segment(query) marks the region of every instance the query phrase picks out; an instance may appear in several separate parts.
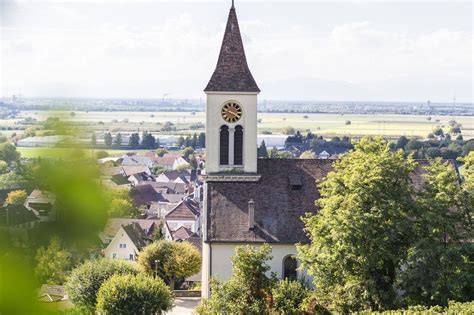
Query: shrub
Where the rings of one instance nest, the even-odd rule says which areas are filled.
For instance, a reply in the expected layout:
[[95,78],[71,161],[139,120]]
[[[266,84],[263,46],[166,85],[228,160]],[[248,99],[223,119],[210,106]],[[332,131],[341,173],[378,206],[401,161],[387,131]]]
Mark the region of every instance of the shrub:
[[274,288],[272,290],[273,304],[273,308],[278,312],[282,314],[296,314],[299,310],[302,303],[308,294],[308,290],[298,281],[291,281],[287,279],[278,281]]
[[171,291],[161,279],[143,275],[115,275],[110,278],[101,286],[97,296],[97,311],[103,314],[160,314],[164,311],[170,310],[173,306],[173,296]]
[[102,259],[98,260],[91,260],[86,262],[77,268],[73,270],[65,285],[66,292],[74,304],[80,307],[91,309],[95,308],[97,295],[100,287],[104,282],[114,275],[137,274],[138,270],[130,263],[122,261],[106,259]]
[[97,159],[101,159],[104,158],[109,157],[109,153],[106,151],[100,150],[102,151],[97,151],[96,153],[96,157]]

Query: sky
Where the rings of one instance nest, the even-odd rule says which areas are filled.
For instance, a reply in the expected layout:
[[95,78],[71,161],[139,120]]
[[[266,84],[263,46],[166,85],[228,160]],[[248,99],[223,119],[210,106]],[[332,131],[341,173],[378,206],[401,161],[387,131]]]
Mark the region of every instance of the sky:
[[[250,69],[261,90],[260,100],[381,101],[453,102],[454,96],[458,102],[473,102],[473,5],[471,1],[343,1],[256,1],[234,0]],[[231,0],[211,1],[175,1],[95,0],[84,1],[0,0],[0,61],[0,94],[4,97],[20,94],[25,97],[168,98],[205,98],[204,89],[216,64]]]

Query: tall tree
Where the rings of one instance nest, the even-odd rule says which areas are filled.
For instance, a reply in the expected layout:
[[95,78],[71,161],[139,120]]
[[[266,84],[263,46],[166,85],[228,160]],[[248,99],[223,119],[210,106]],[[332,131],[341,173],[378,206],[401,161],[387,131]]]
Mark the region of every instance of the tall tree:
[[119,132],[115,135],[114,142],[114,146],[118,148],[119,147],[122,145],[122,137],[120,132]]
[[35,273],[40,283],[57,284],[63,284],[65,281],[68,274],[74,265],[73,255],[68,250],[64,248],[63,242],[57,237],[53,237],[47,247],[40,247],[37,252],[35,258],[36,262]]
[[110,148],[112,145],[112,134],[111,136],[110,132],[106,132],[104,135],[104,142],[107,148]]
[[12,162],[18,160],[21,154],[17,151],[15,146],[9,143],[1,143],[0,146],[0,160],[2,160],[8,163],[8,162]]
[[452,165],[437,158],[424,168],[426,172],[423,176],[425,180],[424,187],[419,193],[416,199],[420,210],[417,217],[413,222],[416,235],[406,263],[401,269],[400,280],[400,285],[407,303],[413,305],[421,304],[426,305],[447,305],[449,300],[464,301],[470,301],[474,299],[474,246],[470,240],[472,240],[472,230],[464,212],[457,206],[460,195],[458,177]]
[[129,142],[129,146],[134,149],[139,148],[140,144],[140,137],[138,133],[132,133],[130,136]]
[[205,134],[206,133],[203,132],[199,133],[198,140],[198,146],[201,148],[205,148]]
[[265,142],[263,139],[260,145],[257,150],[257,153],[258,157],[264,158],[268,158],[268,154]]
[[326,180],[318,184],[321,197],[317,202],[320,207],[317,215],[309,214],[304,218],[307,233],[311,240],[311,244],[298,246],[299,258],[312,276],[319,299],[330,309],[336,312],[347,312],[365,309],[382,309],[393,306],[396,297],[395,284],[396,270],[405,257],[408,248],[411,222],[407,219],[413,214],[413,190],[409,174],[415,169],[415,163],[411,158],[405,159],[402,151],[391,152],[386,142],[382,139],[363,138],[356,146],[355,150],[348,153],[342,158],[334,163],[334,171],[329,173]]

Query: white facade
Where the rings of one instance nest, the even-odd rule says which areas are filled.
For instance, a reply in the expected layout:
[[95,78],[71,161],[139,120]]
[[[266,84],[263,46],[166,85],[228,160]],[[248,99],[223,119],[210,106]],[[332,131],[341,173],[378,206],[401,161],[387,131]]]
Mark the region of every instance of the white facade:
[[[229,171],[235,168],[241,169],[246,173],[257,173],[257,92],[206,92],[207,96],[206,113],[206,174]],[[233,165],[233,136],[235,127],[239,125],[243,127],[243,165],[239,166]],[[221,116],[221,110],[223,105],[230,101],[239,104],[242,108],[242,117],[236,123],[227,123]],[[229,165],[219,165],[220,143],[220,128],[224,125],[229,126]]]
[[128,235],[124,230],[122,226],[113,239],[104,250],[104,256],[108,258],[114,259],[131,260],[136,260],[139,251]]
[[[231,258],[235,253],[235,247],[242,245],[248,245],[248,243],[231,244],[227,243],[203,243],[203,250],[202,255],[203,259],[202,280],[202,298],[208,298],[210,294],[209,280],[214,277],[222,281],[228,280],[232,275],[232,267]],[[273,258],[268,262],[270,269],[268,275],[272,272],[275,272],[278,278],[283,278],[283,261],[288,256],[295,256],[297,252],[295,244],[270,244],[272,248],[272,254]],[[298,271],[298,278],[303,278],[307,279],[309,284],[311,279],[305,271]],[[256,244],[254,246],[260,246],[262,245]]]

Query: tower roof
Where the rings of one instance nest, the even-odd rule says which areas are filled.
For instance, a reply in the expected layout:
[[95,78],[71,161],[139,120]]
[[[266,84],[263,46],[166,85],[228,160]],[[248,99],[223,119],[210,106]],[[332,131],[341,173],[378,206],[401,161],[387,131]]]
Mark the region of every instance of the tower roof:
[[204,91],[209,92],[260,92],[260,91],[251,73],[247,63],[244,49],[237,18],[234,6],[232,5],[229,14],[220,52],[217,64],[213,74],[209,82]]

